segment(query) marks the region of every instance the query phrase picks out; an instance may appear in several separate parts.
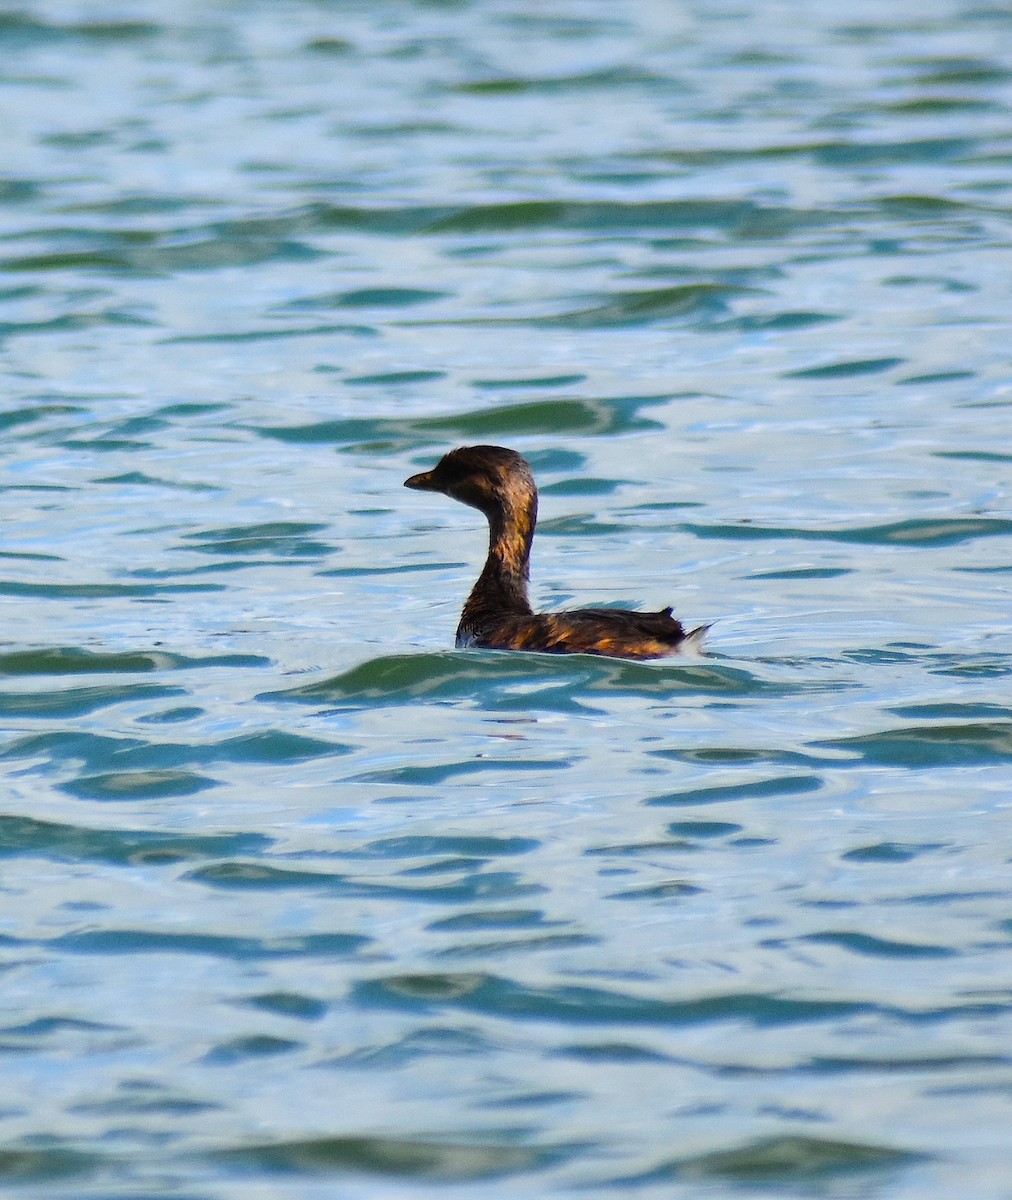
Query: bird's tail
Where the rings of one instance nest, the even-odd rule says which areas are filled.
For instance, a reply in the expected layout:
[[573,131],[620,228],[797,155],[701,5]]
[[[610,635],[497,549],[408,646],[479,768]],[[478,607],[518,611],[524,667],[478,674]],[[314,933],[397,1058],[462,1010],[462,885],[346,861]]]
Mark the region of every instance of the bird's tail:
[[703,644],[705,636],[712,626],[708,624],[699,626],[687,633],[679,643],[675,652],[677,656],[694,657],[699,656],[703,650]]

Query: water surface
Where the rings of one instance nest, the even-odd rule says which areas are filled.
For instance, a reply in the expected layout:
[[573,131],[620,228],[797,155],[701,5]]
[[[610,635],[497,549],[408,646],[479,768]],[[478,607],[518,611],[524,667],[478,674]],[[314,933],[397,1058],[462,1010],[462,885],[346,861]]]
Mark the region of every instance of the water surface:
[[[92,1198],[443,1195],[739,1196],[1008,1197],[1012,1051],[1009,798],[1012,793],[1012,405],[1008,358],[1011,30],[1003,8],[930,0],[913,9],[857,5],[471,3],[78,5],[43,0],[0,12],[6,153],[0,182],[2,491],[0,714],[4,1099],[0,1107],[0,1181],[19,1194]],[[400,483],[466,441],[500,441],[527,454],[543,487],[533,586],[539,604],[671,604],[688,623],[715,622],[708,658],[647,663],[454,651],[452,630],[485,547],[479,515]]]

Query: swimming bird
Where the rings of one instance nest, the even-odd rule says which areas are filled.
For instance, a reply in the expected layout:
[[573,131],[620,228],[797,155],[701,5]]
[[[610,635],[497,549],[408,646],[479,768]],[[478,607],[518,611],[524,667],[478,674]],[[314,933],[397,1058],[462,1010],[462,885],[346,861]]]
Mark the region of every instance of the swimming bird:
[[489,551],[483,570],[465,602],[456,633],[456,645],[556,653],[582,653],[632,659],[646,659],[699,651],[707,625],[687,632],[669,608],[647,613],[615,608],[589,608],[550,613],[534,613],[528,598],[529,562],[537,515],[538,493],[529,464],[518,452],[501,446],[479,445],[450,450],[433,469],[410,476],[403,484],[408,488],[441,493],[483,512],[489,523]]

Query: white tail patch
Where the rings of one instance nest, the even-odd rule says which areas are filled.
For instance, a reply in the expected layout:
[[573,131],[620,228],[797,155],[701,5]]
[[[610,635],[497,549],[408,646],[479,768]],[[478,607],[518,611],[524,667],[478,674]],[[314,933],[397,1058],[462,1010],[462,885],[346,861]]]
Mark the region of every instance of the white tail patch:
[[692,657],[698,657],[702,654],[704,639],[712,625],[702,625],[690,631],[678,645],[674,652],[675,656]]

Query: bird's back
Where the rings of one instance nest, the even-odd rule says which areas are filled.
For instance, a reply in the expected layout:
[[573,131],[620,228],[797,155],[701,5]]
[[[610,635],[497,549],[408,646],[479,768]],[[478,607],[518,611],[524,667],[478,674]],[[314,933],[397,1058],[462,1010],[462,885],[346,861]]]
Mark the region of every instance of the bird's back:
[[471,626],[463,619],[457,633],[457,646],[469,645],[497,649],[518,649],[551,653],[582,653],[631,659],[645,659],[698,651],[705,626],[687,633],[681,623],[673,617],[669,607],[658,612],[641,612],[619,609],[585,609],[539,614],[505,614]]

